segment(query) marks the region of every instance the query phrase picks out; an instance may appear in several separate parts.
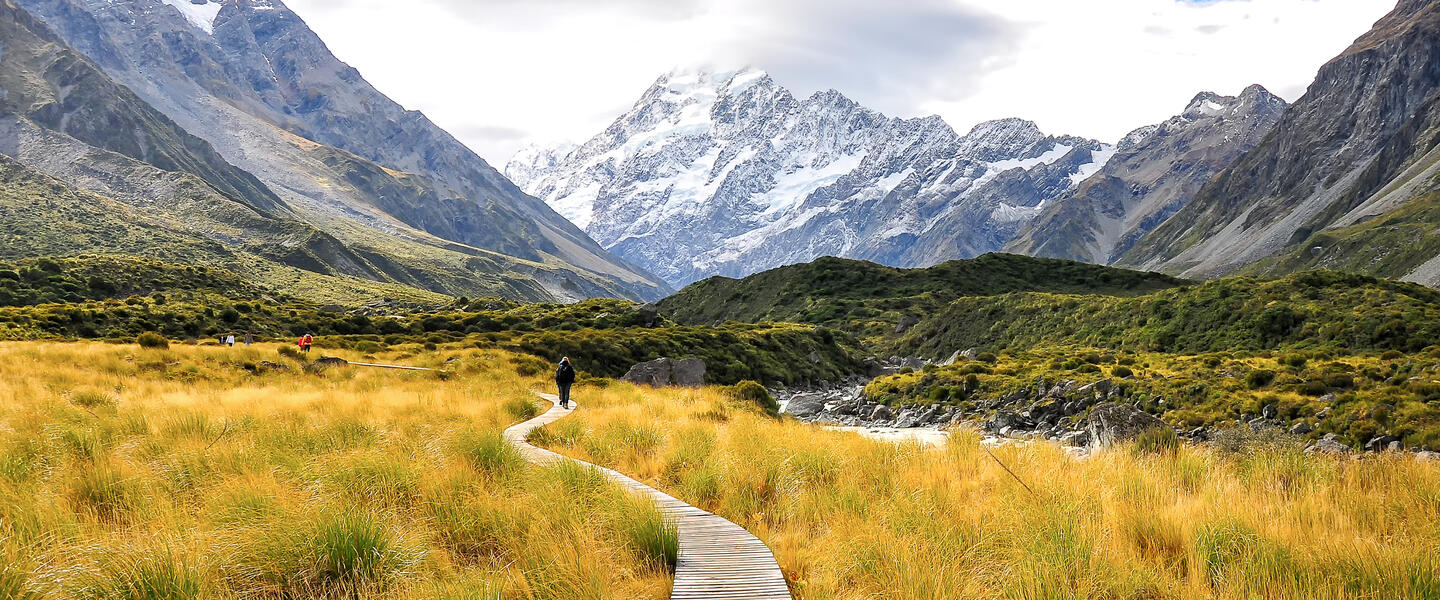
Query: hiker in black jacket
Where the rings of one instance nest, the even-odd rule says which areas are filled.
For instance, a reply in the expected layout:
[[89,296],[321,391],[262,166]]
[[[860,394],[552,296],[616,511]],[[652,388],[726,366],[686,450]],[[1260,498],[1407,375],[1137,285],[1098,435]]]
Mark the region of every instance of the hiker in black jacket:
[[555,380],[558,387],[560,400],[559,405],[563,408],[569,408],[571,388],[576,378],[576,374],[571,363],[569,358],[567,357],[561,359],[558,369],[555,374]]

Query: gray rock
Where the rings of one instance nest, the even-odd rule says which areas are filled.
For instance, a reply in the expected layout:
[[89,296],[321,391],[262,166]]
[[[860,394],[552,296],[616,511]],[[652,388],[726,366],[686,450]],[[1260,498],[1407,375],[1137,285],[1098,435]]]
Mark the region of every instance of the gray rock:
[[640,324],[647,328],[653,328],[659,323],[659,311],[658,306],[652,303],[647,303],[634,306],[633,309],[639,318]]
[[916,357],[908,357],[903,359],[901,364],[902,368],[909,368],[916,371],[922,370],[926,365],[926,360]]
[[895,374],[899,368],[894,368],[886,365],[874,358],[867,358],[863,363],[866,376],[870,378],[876,378]]
[[706,364],[703,359],[695,358],[688,358],[673,362],[672,371],[672,381],[674,385],[684,387],[699,387],[705,384]]
[[1336,455],[1343,455],[1351,453],[1351,448],[1337,441],[1337,436],[1332,433],[1325,436],[1310,446],[1306,448],[1306,453],[1322,453]]
[[815,393],[813,394],[798,394],[790,399],[785,409],[785,413],[803,418],[813,416],[822,412],[825,404],[825,398],[822,394]]
[[1440,462],[1440,452],[1427,451],[1416,452],[1416,460],[1423,462]]
[[289,366],[268,361],[263,361],[258,364],[260,371],[289,372],[291,370]]
[[696,387],[704,384],[705,379],[706,365],[702,359],[694,358],[679,360],[673,360],[669,358],[661,358],[633,365],[621,379],[634,384],[661,387],[671,386]]
[[920,318],[906,314],[897,325],[895,332],[897,334],[904,334],[920,322]]
[[1090,441],[1090,434],[1086,431],[1072,431],[1059,434],[1058,439],[1060,443],[1070,446],[1084,446]]
[[1331,412],[1331,408],[1327,406],[1319,411],[1316,415],[1316,419],[1323,419],[1327,417]]
[[1262,417],[1266,419],[1275,419],[1278,413],[1276,405],[1272,404],[1266,404],[1262,409]]
[[1106,378],[1081,387],[1076,390],[1077,395],[1083,397],[1093,397],[1101,399],[1107,397],[1112,387],[1111,379]]
[[322,357],[306,365],[305,372],[316,374],[323,373],[333,368],[349,365],[348,361],[335,357]]
[[1390,441],[1386,446],[1386,450],[1392,452],[1397,452],[1402,451],[1403,447],[1400,441]]
[[1168,425],[1156,417],[1122,404],[1106,403],[1095,407],[1086,421],[1086,425],[1091,447],[1102,447],[1133,439],[1145,431],[1154,428],[1163,428],[1170,429]]
[[807,358],[814,364],[818,364],[822,362],[822,358],[818,351],[813,351],[809,353]]
[[1328,404],[1333,403],[1337,400],[1337,396],[1332,393],[1328,393],[1321,396],[1317,399],[1320,402],[1326,403]]
[[1292,426],[1288,431],[1292,435],[1305,435],[1314,431],[1314,428],[1309,425],[1308,423],[1301,421]]
[[887,421],[893,419],[893,412],[887,405],[877,405],[869,416],[869,420],[874,421]]
[[631,367],[621,380],[639,385],[648,385],[654,387],[664,387],[670,385],[672,378],[672,361],[666,357],[650,361],[639,363]]

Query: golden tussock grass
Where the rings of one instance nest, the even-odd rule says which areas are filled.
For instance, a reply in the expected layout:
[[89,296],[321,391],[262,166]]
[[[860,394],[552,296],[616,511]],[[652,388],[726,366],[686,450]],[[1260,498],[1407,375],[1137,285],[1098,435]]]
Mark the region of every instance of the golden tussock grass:
[[[453,375],[341,368],[309,375],[269,344],[251,348],[181,347],[165,350],[98,344],[0,343],[0,598],[519,598],[523,599],[662,598],[668,595],[669,575],[637,544],[659,513],[583,470],[529,468],[498,436],[513,421],[533,382],[516,376],[511,354],[481,350],[392,351],[377,359],[450,369]],[[265,371],[262,360],[286,364],[289,372]]]
[[650,390],[615,384],[575,390],[581,411],[534,434],[533,439],[564,453],[620,470],[743,525],[770,545],[801,599],[1090,598],[1440,598],[1440,466],[1401,455],[1350,459],[1306,456],[1295,450],[1262,449],[1239,454],[1186,445],[1174,453],[1147,454],[1132,447],[1108,449],[1082,460],[1048,443],[993,451],[1035,490],[1032,495],[983,452],[978,434],[961,429],[944,449],[897,445],[767,417],[737,405],[719,390]]

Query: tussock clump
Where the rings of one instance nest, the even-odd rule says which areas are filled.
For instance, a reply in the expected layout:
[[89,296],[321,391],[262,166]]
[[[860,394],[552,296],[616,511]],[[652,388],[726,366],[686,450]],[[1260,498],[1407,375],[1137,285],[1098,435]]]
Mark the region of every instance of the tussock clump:
[[526,421],[536,417],[541,413],[540,407],[534,402],[526,398],[517,397],[506,400],[503,406],[506,412],[519,421]]
[[498,431],[477,432],[473,430],[466,430],[456,439],[455,452],[467,461],[476,470],[492,478],[499,478],[511,475],[524,468],[524,460],[517,449],[504,439],[503,435]]

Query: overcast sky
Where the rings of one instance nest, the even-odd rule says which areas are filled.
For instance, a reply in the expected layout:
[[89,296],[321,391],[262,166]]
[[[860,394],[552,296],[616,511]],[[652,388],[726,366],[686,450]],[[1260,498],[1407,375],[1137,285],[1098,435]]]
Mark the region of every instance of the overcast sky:
[[908,117],[938,114],[962,133],[982,120],[1015,116],[1035,120],[1046,133],[1082,135],[1113,142],[1132,129],[1176,115],[1202,89],[1232,95],[1257,82],[1291,102],[1301,96],[1320,65],[1334,57],[1394,6],[1393,0],[366,0],[286,0],[343,59],[360,70],[379,89],[408,108],[422,110],[499,168],[524,144],[587,140],[629,107],[658,76],[676,68],[704,64],[729,69],[749,64],[769,71],[778,83],[800,96],[829,87],[887,115]]

